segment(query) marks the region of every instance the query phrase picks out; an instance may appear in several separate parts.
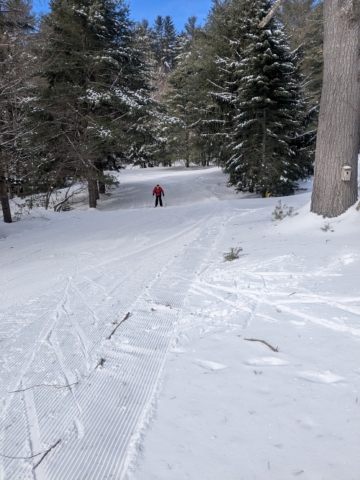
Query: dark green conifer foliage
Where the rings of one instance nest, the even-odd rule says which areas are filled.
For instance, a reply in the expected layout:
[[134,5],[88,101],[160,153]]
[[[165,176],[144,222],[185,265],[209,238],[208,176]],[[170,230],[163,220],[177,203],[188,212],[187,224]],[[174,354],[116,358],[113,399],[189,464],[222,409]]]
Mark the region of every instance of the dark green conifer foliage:
[[34,28],[35,21],[30,11],[30,5],[22,0],[9,0],[0,2],[0,198],[5,223],[12,222],[9,203],[9,196],[20,193],[20,185],[18,181],[24,174],[24,162],[25,156],[23,142],[25,130],[25,116],[24,105],[27,95],[26,91],[29,80],[29,71],[31,60],[29,53],[30,35]]
[[235,109],[237,113],[233,117],[234,124],[230,142],[231,154],[224,168],[230,175],[230,182],[240,190],[276,196],[292,194],[297,186],[295,181],[308,175],[311,158],[303,153],[306,145],[302,145],[305,111],[306,106],[300,91],[300,77],[296,62],[296,53],[291,53],[285,36],[277,21],[272,19],[265,29],[259,29],[258,24],[272,6],[269,0],[242,0],[241,16],[237,18],[239,30],[236,37],[229,38],[233,53],[231,57],[218,58],[218,64],[226,79],[220,91],[212,93],[219,103]]
[[[184,52],[179,58],[178,65],[171,78],[172,87],[167,98],[173,105],[181,105],[187,117],[181,116],[187,126],[187,136],[189,140],[186,144],[182,141],[178,143],[188,150],[186,157],[190,156],[192,162],[207,164],[211,161],[223,165],[229,157],[229,145],[233,128],[232,115],[235,110],[234,106],[223,100],[212,95],[215,87],[217,92],[226,87],[228,73],[218,67],[218,58],[223,57],[231,57],[232,51],[229,38],[237,38],[238,23],[237,19],[242,8],[241,0],[233,0],[233,2],[215,2],[204,28],[194,27],[194,19],[190,18],[185,26],[187,42],[185,44]],[[182,131],[182,139],[185,132]]]
[[96,206],[98,180],[107,181],[103,174],[105,169],[118,168],[121,163],[147,160],[147,146],[154,141],[150,126],[153,112],[159,107],[150,97],[147,66],[141,59],[141,54],[135,47],[134,29],[125,4],[110,0],[52,0],[51,13],[44,18],[41,27],[42,42],[39,46],[39,76],[42,80],[38,93],[35,114],[40,123],[37,128],[37,139],[42,144],[41,158],[49,172],[48,187],[56,186],[68,179],[87,181],[89,192],[89,203],[92,208]]
[[174,123],[168,127],[167,132],[168,138],[167,147],[168,161],[179,159],[184,160],[186,166],[189,167],[191,162],[199,162],[202,158],[203,153],[199,148],[199,139],[201,135],[201,102],[204,98],[201,91],[200,97],[199,94],[201,71],[198,65],[198,51],[196,47],[196,43],[201,35],[201,28],[196,25],[196,17],[190,17],[181,36],[180,41],[182,47],[182,51],[177,58],[177,66],[169,78],[169,88],[164,98],[170,113],[180,121]]
[[287,34],[290,40],[290,47],[292,50],[299,49],[301,58],[300,69],[304,79],[303,84],[303,88],[305,95],[309,100],[309,107],[318,105],[320,101],[322,81],[323,63],[323,2],[318,0],[283,0],[279,16],[280,21],[284,26]]
[[136,45],[141,55],[142,60],[151,67],[154,63],[153,33],[153,31],[150,26],[148,21],[145,19],[135,25],[135,37]]
[[154,56],[158,69],[168,72],[172,70],[175,66],[176,60],[175,60],[178,53],[178,36],[173,21],[170,16],[163,17],[159,15],[155,20],[153,30],[153,40]]

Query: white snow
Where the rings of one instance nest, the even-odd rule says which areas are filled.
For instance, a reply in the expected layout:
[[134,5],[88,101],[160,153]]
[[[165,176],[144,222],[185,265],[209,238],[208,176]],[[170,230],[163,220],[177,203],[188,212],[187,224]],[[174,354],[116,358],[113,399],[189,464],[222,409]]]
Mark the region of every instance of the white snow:
[[[0,479],[81,480],[119,479],[136,480],[243,480],[255,479],[358,480],[360,469],[360,329],[359,256],[360,213],[354,206],[339,218],[327,220],[309,213],[310,183],[303,185],[307,190],[282,200],[298,214],[273,223],[271,215],[279,199],[245,196],[226,188],[227,177],[217,168],[177,168],[128,169],[119,174],[120,185],[102,197],[97,211],[76,203],[70,212],[34,211],[33,215],[11,225],[0,223],[0,262],[1,436]],[[157,182],[165,189],[165,207],[153,209],[152,189]],[[224,254],[236,247],[242,247],[238,260],[224,262]]]

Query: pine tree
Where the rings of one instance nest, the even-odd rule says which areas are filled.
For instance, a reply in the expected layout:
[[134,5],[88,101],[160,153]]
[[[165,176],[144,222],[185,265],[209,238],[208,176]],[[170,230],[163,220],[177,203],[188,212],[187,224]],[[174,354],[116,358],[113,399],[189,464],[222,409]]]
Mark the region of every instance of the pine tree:
[[0,195],[4,221],[8,223],[12,221],[9,203],[9,198],[15,190],[19,190],[18,180],[24,173],[23,167],[24,155],[22,144],[25,131],[24,118],[24,108],[26,87],[29,81],[29,66],[32,60],[28,52],[28,48],[31,41],[30,34],[34,27],[34,19],[31,15],[29,5],[21,0],[10,0],[0,4]]
[[136,46],[139,51],[141,55],[141,59],[147,64],[151,67],[154,63],[153,33],[148,21],[145,19],[135,25],[135,36]]
[[280,21],[284,26],[286,32],[290,39],[290,46],[291,50],[299,49],[301,57],[300,68],[301,73],[304,77],[303,88],[305,95],[309,100],[310,107],[319,105],[321,93],[323,66],[323,2],[315,0],[283,0],[279,16]]
[[199,147],[199,138],[201,135],[201,115],[199,107],[199,77],[201,74],[197,64],[198,56],[198,51],[195,45],[201,30],[196,24],[196,17],[190,17],[180,38],[182,53],[178,55],[176,68],[169,77],[169,88],[164,98],[170,113],[180,121],[174,122],[168,129],[168,140],[167,144],[168,156],[169,162],[173,159],[184,159],[186,167],[190,167],[190,162],[198,162],[201,157]]
[[272,19],[265,29],[259,29],[258,24],[272,6],[269,0],[242,0],[240,14],[237,19],[238,31],[236,37],[228,37],[233,51],[232,57],[218,58],[218,64],[225,77],[222,88],[212,93],[219,103],[228,106],[236,111],[236,115],[232,115],[234,124],[231,144],[231,155],[226,164],[225,169],[230,175],[230,182],[236,186],[238,190],[260,193],[264,196],[270,195],[274,196],[292,194],[296,187],[296,180],[303,178],[309,173],[311,158],[303,152],[306,145],[303,129],[306,105],[301,95],[299,84],[299,73],[296,63],[296,53],[291,53],[285,35],[276,20]]
[[163,17],[159,15],[155,20],[153,30],[153,44],[155,61],[157,62],[157,68],[167,72],[173,70],[175,63],[175,59],[178,53],[178,37],[173,21],[170,16]]
[[154,61],[152,65],[152,84],[155,89],[154,98],[162,102],[162,96],[167,92],[169,76],[175,67],[176,63],[176,58],[179,53],[179,37],[175,29],[174,24],[170,16],[163,17],[159,15],[155,20],[152,30],[152,44]]
[[207,20],[205,27],[199,31],[191,45],[190,52],[186,60],[189,65],[188,71],[195,74],[188,75],[189,89],[192,93],[193,108],[192,143],[201,163],[207,165],[211,161],[223,166],[229,156],[229,147],[233,126],[234,106],[222,98],[213,95],[215,85],[219,90],[227,87],[228,73],[220,68],[218,62],[220,58],[233,55],[229,38],[237,38],[239,12],[242,8],[242,3],[238,0],[230,2],[215,2]]
[[233,18],[228,13],[228,6],[223,3],[215,3],[204,28],[197,26],[195,17],[190,17],[181,36],[182,47],[183,51],[178,57],[177,65],[170,78],[170,88],[168,94],[165,98],[171,112],[182,120],[182,129],[179,125],[174,130],[173,142],[176,148],[170,150],[179,154],[187,163],[192,162],[207,165],[213,160],[220,164],[228,158],[226,153],[229,141],[229,113],[218,104],[211,95],[214,85],[221,85],[223,74],[217,67],[216,60],[220,55],[230,55],[231,51],[227,37],[235,27]]
[[121,163],[147,160],[147,146],[154,141],[151,126],[154,111],[158,110],[158,106],[150,97],[151,88],[148,79],[148,69],[136,47],[133,24],[129,19],[128,9],[124,4],[111,0],[53,0],[50,14],[45,17],[41,26],[42,41],[38,54],[40,60],[39,77],[44,80],[38,91],[35,115],[39,122],[37,128],[37,140],[42,146],[39,159],[44,165],[43,173],[48,173],[48,188],[62,184],[70,179],[86,181],[88,186],[90,207],[95,207],[99,195],[97,183],[109,181],[103,170],[118,168]]

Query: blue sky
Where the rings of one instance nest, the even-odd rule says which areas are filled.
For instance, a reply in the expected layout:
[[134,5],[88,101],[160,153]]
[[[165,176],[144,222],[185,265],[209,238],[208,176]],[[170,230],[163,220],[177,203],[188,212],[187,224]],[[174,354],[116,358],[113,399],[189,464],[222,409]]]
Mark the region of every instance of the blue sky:
[[[177,30],[181,31],[189,16],[196,15],[199,23],[203,24],[212,5],[212,0],[129,0],[128,2],[130,6],[130,16],[132,20],[139,21],[145,18],[150,22],[151,26],[158,14],[163,16],[170,15],[173,20]],[[46,12],[48,9],[48,0],[33,0],[35,12]]]

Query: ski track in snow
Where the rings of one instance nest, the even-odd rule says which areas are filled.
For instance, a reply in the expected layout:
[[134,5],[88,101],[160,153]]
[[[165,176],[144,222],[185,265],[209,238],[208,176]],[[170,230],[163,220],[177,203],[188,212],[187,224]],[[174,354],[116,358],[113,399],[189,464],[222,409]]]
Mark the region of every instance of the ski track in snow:
[[[20,377],[4,382],[2,424],[6,424],[15,419],[6,430],[2,430],[2,450],[9,456],[30,456],[45,450],[61,438],[61,443],[33,470],[34,459],[21,461],[2,458],[2,478],[77,479],[121,478],[136,452],[136,441],[142,429],[141,419],[145,408],[152,400],[174,327],[177,323],[194,271],[202,266],[223,226],[219,221],[219,210],[215,202],[206,218],[195,226],[191,225],[181,232],[119,258],[110,266],[99,261],[88,268],[78,262],[70,271],[60,299],[54,309],[50,307],[34,324],[24,325],[24,335],[11,336],[8,340],[12,344],[8,375],[11,379],[14,368],[22,373]],[[110,340],[105,339],[128,310],[132,315],[120,326]],[[37,341],[28,343],[24,339],[38,328]],[[136,285],[136,272],[148,279]],[[49,298],[37,297],[38,304],[49,303]],[[18,351],[25,360],[19,370]],[[100,358],[106,361],[95,369]],[[53,296],[60,298],[58,289]],[[125,274],[117,275],[119,268]],[[106,409],[102,407],[106,396]],[[45,385],[65,386],[54,388]],[[25,389],[15,393],[7,392]]]
[[[228,279],[226,274],[217,278],[209,280],[208,276],[204,275],[191,285],[190,291],[204,294],[218,300],[217,304],[227,305],[248,314],[246,320],[243,324],[243,328],[249,327],[254,318],[261,315],[261,306],[271,306],[274,311],[288,313],[303,320],[337,331],[351,334],[360,337],[360,328],[348,325],[305,313],[300,307],[315,304],[329,306],[360,317],[360,307],[357,306],[360,301],[360,297],[335,296],[316,295],[306,289],[305,277],[315,278],[319,276],[331,277],[342,276],[334,270],[343,265],[351,264],[354,260],[352,256],[347,254],[330,262],[328,266],[309,272],[286,271],[287,265],[293,263],[294,259],[289,262],[290,256],[283,256],[269,260],[263,263],[253,265],[243,260],[244,268],[244,278],[238,278],[236,287],[229,285],[232,280],[231,271]],[[277,265],[283,271],[257,271],[260,268]],[[288,281],[286,291],[282,288],[284,276],[290,281],[292,291],[288,291]],[[228,300],[229,295],[235,296],[237,300]],[[353,302],[354,306],[348,305]],[[290,296],[295,293],[294,297]]]
[[[111,258],[105,260],[90,247],[79,254],[63,254],[63,271],[51,281],[48,289],[42,295],[39,281],[36,298],[31,298],[31,288],[22,309],[33,313],[27,317],[17,313],[18,305],[7,307],[2,316],[3,360],[0,389],[2,397],[0,439],[3,453],[8,456],[28,457],[45,451],[57,441],[62,440],[34,471],[33,467],[40,458],[18,460],[0,457],[0,479],[80,480],[121,479],[135,470],[142,436],[153,408],[166,355],[184,353],[188,343],[221,326],[244,333],[258,319],[268,322],[290,322],[299,328],[310,324],[345,335],[360,337],[360,297],[353,295],[334,295],[312,292],[312,282],[342,276],[341,269],[357,260],[356,254],[340,254],[325,265],[303,270],[301,257],[287,254],[255,261],[243,254],[235,264],[236,278],[231,264],[222,264],[221,259],[213,263],[213,257],[219,257],[216,247],[226,234],[226,226],[232,221],[241,221],[259,209],[227,209],[226,202],[219,202],[214,190],[199,176],[194,184],[207,203],[207,214],[198,222],[190,221],[176,231],[166,232],[166,223],[158,225],[163,232],[161,240],[151,238],[147,231],[140,228],[130,250],[124,253],[115,249]],[[307,382],[328,385],[345,383],[347,379],[328,370],[320,371],[301,369],[285,356],[252,356],[243,361],[244,368],[261,366],[267,369],[296,367],[295,376]],[[198,358],[193,362],[213,376],[232,368],[211,358]],[[31,258],[42,249],[31,248],[28,253],[1,266],[16,265],[22,258]],[[18,273],[9,270],[6,282],[16,284]],[[109,341],[107,337],[128,312],[132,315],[119,326]],[[27,272],[30,278],[38,268],[34,262]],[[330,307],[339,314],[330,318],[325,309]],[[306,309],[310,305],[319,309],[309,314]],[[352,321],[343,315],[352,314]]]

